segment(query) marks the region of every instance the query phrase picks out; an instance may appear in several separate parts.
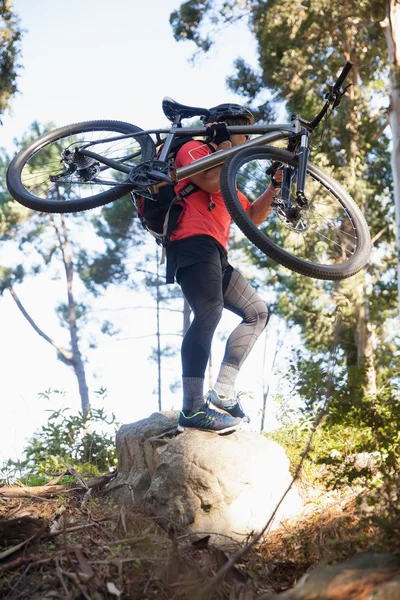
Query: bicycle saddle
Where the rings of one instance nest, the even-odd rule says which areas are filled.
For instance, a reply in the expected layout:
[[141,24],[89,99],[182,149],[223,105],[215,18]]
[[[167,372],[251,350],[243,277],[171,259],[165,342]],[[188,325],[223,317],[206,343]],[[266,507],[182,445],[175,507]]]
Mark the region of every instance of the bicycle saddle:
[[209,109],[203,108],[186,106],[175,101],[169,97],[165,97],[162,102],[163,111],[166,116],[169,120],[173,122],[178,115],[182,118],[188,118],[198,116],[208,116],[210,113]]

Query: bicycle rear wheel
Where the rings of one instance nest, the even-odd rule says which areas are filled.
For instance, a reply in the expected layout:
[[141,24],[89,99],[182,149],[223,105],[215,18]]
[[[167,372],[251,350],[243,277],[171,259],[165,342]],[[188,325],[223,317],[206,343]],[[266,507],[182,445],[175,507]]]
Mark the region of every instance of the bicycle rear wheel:
[[[60,213],[83,211],[109,203],[121,197],[130,191],[127,174],[95,160],[81,156],[81,165],[76,158],[72,158],[72,168],[70,159],[79,148],[85,147],[90,151],[115,161],[129,168],[151,159],[155,154],[155,144],[148,134],[140,134],[141,129],[131,124],[123,122],[98,120],[79,123],[62,127],[41,136],[16,155],[10,164],[7,173],[7,186],[11,194],[18,202],[31,209],[43,212]],[[128,133],[129,137],[120,137]]]
[[225,163],[221,175],[221,187],[225,203],[232,218],[249,240],[264,253],[277,262],[294,271],[313,278],[329,280],[338,280],[353,276],[367,264],[371,246],[369,230],[363,215],[354,201],[341,186],[328,175],[309,162],[308,166],[305,192],[309,206],[308,210],[287,212],[283,210],[279,194],[274,202],[271,213],[261,226],[257,227],[242,206],[237,193],[238,188],[253,203],[266,189],[272,180],[266,172],[273,162],[279,162],[282,167],[289,166],[291,174],[290,197],[295,207],[296,178],[298,163],[296,155],[281,149],[267,147],[257,149],[251,148],[240,151]]

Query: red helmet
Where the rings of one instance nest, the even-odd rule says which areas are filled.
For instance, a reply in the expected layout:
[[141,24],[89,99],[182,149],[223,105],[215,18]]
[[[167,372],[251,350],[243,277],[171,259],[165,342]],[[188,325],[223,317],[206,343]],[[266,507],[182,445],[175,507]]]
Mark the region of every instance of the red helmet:
[[240,105],[231,103],[226,103],[215,106],[209,109],[211,113],[206,117],[202,117],[204,124],[215,122],[220,122],[231,117],[242,117],[248,120],[249,124],[253,125],[255,121],[254,116],[250,110]]

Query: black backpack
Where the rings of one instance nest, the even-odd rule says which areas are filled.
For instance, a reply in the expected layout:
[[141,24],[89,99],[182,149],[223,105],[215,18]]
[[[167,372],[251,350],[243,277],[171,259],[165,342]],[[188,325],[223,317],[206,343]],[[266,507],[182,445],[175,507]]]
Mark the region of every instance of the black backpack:
[[[199,189],[194,183],[188,183],[177,196],[174,190],[174,185],[167,185],[160,188],[156,196],[151,197],[139,196],[135,196],[135,203],[142,226],[154,236],[160,245],[165,246],[168,244],[170,235],[176,225],[183,208],[180,201]],[[177,136],[173,141],[167,160],[174,161],[179,150],[186,143],[194,139],[190,136]],[[161,153],[160,149],[157,156]]]

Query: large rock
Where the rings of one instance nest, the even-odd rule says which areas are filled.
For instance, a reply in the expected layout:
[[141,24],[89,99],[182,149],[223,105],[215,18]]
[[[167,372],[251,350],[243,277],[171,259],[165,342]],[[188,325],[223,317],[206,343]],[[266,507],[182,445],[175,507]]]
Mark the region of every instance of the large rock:
[[267,594],[259,597],[259,600],[374,600],[400,600],[400,556],[395,554],[373,552],[360,554],[350,558],[345,561],[317,569],[303,576],[295,587],[280,594],[271,595]]
[[[123,425],[117,433],[118,475],[113,484],[115,500],[128,507],[143,506],[166,528],[172,524],[176,529],[202,533],[214,533],[214,541],[221,541],[224,535],[240,541],[246,536],[263,528],[291,481],[289,462],[283,449],[276,443],[254,432],[240,430],[226,435],[190,430],[178,435],[176,431],[178,412],[155,413],[148,418],[133,424]],[[293,486],[279,508],[269,530],[277,527],[282,520],[299,512],[302,505],[297,489]]]

